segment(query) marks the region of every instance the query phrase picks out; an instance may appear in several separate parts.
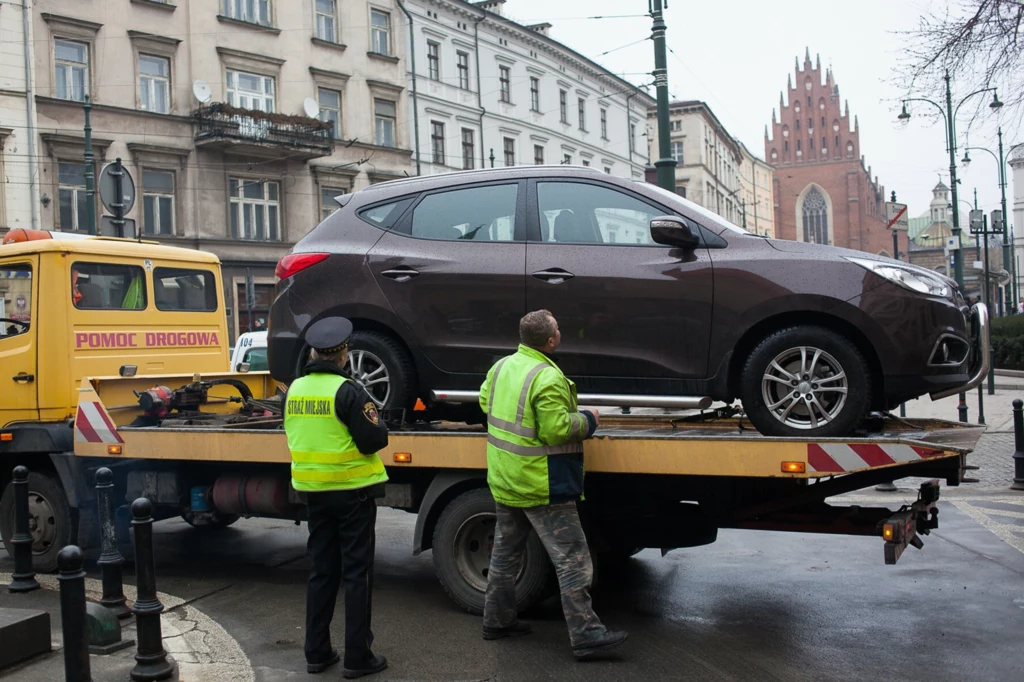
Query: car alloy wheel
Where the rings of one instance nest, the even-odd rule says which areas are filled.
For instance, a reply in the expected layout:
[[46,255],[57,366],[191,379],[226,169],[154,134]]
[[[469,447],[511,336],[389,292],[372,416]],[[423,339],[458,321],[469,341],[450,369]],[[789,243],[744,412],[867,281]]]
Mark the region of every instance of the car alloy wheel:
[[352,378],[364,388],[378,407],[383,408],[389,399],[391,392],[391,380],[386,366],[378,356],[366,350],[352,349],[349,353],[349,358],[346,370]]
[[762,392],[765,406],[776,420],[792,428],[806,430],[816,429],[835,420],[842,412],[846,404],[849,387],[846,373],[838,361],[829,353],[811,346],[799,346],[779,353],[768,366],[762,377]]

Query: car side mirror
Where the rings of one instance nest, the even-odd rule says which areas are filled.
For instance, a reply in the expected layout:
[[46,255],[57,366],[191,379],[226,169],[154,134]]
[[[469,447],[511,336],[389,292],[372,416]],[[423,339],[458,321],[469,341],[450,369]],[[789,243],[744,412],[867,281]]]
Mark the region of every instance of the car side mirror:
[[687,249],[696,249],[700,244],[700,238],[685,221],[678,217],[670,216],[661,216],[653,218],[650,222],[650,227],[652,239],[659,244]]

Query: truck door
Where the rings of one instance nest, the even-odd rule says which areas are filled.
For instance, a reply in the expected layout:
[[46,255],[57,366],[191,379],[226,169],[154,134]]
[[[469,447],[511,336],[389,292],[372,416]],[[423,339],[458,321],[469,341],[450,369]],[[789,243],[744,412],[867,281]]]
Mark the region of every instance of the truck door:
[[36,323],[38,319],[38,256],[20,256],[0,260],[0,427],[13,422],[39,420],[36,377],[37,371]]

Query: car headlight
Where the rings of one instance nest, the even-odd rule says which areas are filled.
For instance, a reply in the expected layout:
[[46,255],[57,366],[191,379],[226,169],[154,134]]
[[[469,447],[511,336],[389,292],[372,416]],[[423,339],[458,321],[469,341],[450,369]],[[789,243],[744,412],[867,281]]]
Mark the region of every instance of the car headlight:
[[880,261],[855,258],[846,259],[898,285],[910,290],[937,297],[948,297],[950,293],[950,287],[941,277],[932,274],[926,270],[906,267]]

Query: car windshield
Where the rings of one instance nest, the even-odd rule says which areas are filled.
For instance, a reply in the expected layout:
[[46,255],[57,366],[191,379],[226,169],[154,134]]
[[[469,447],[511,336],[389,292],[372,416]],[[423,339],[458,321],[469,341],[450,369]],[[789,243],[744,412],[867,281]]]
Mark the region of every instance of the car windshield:
[[720,233],[721,229],[724,228],[736,233],[750,235],[754,234],[734,224],[727,221],[717,214],[687,199],[654,184],[636,181],[645,187],[661,195],[667,200],[683,203],[691,210],[706,219],[704,223],[708,228]]
[[254,348],[247,351],[241,362],[250,364],[250,371],[254,372],[261,371],[268,371],[267,348]]

